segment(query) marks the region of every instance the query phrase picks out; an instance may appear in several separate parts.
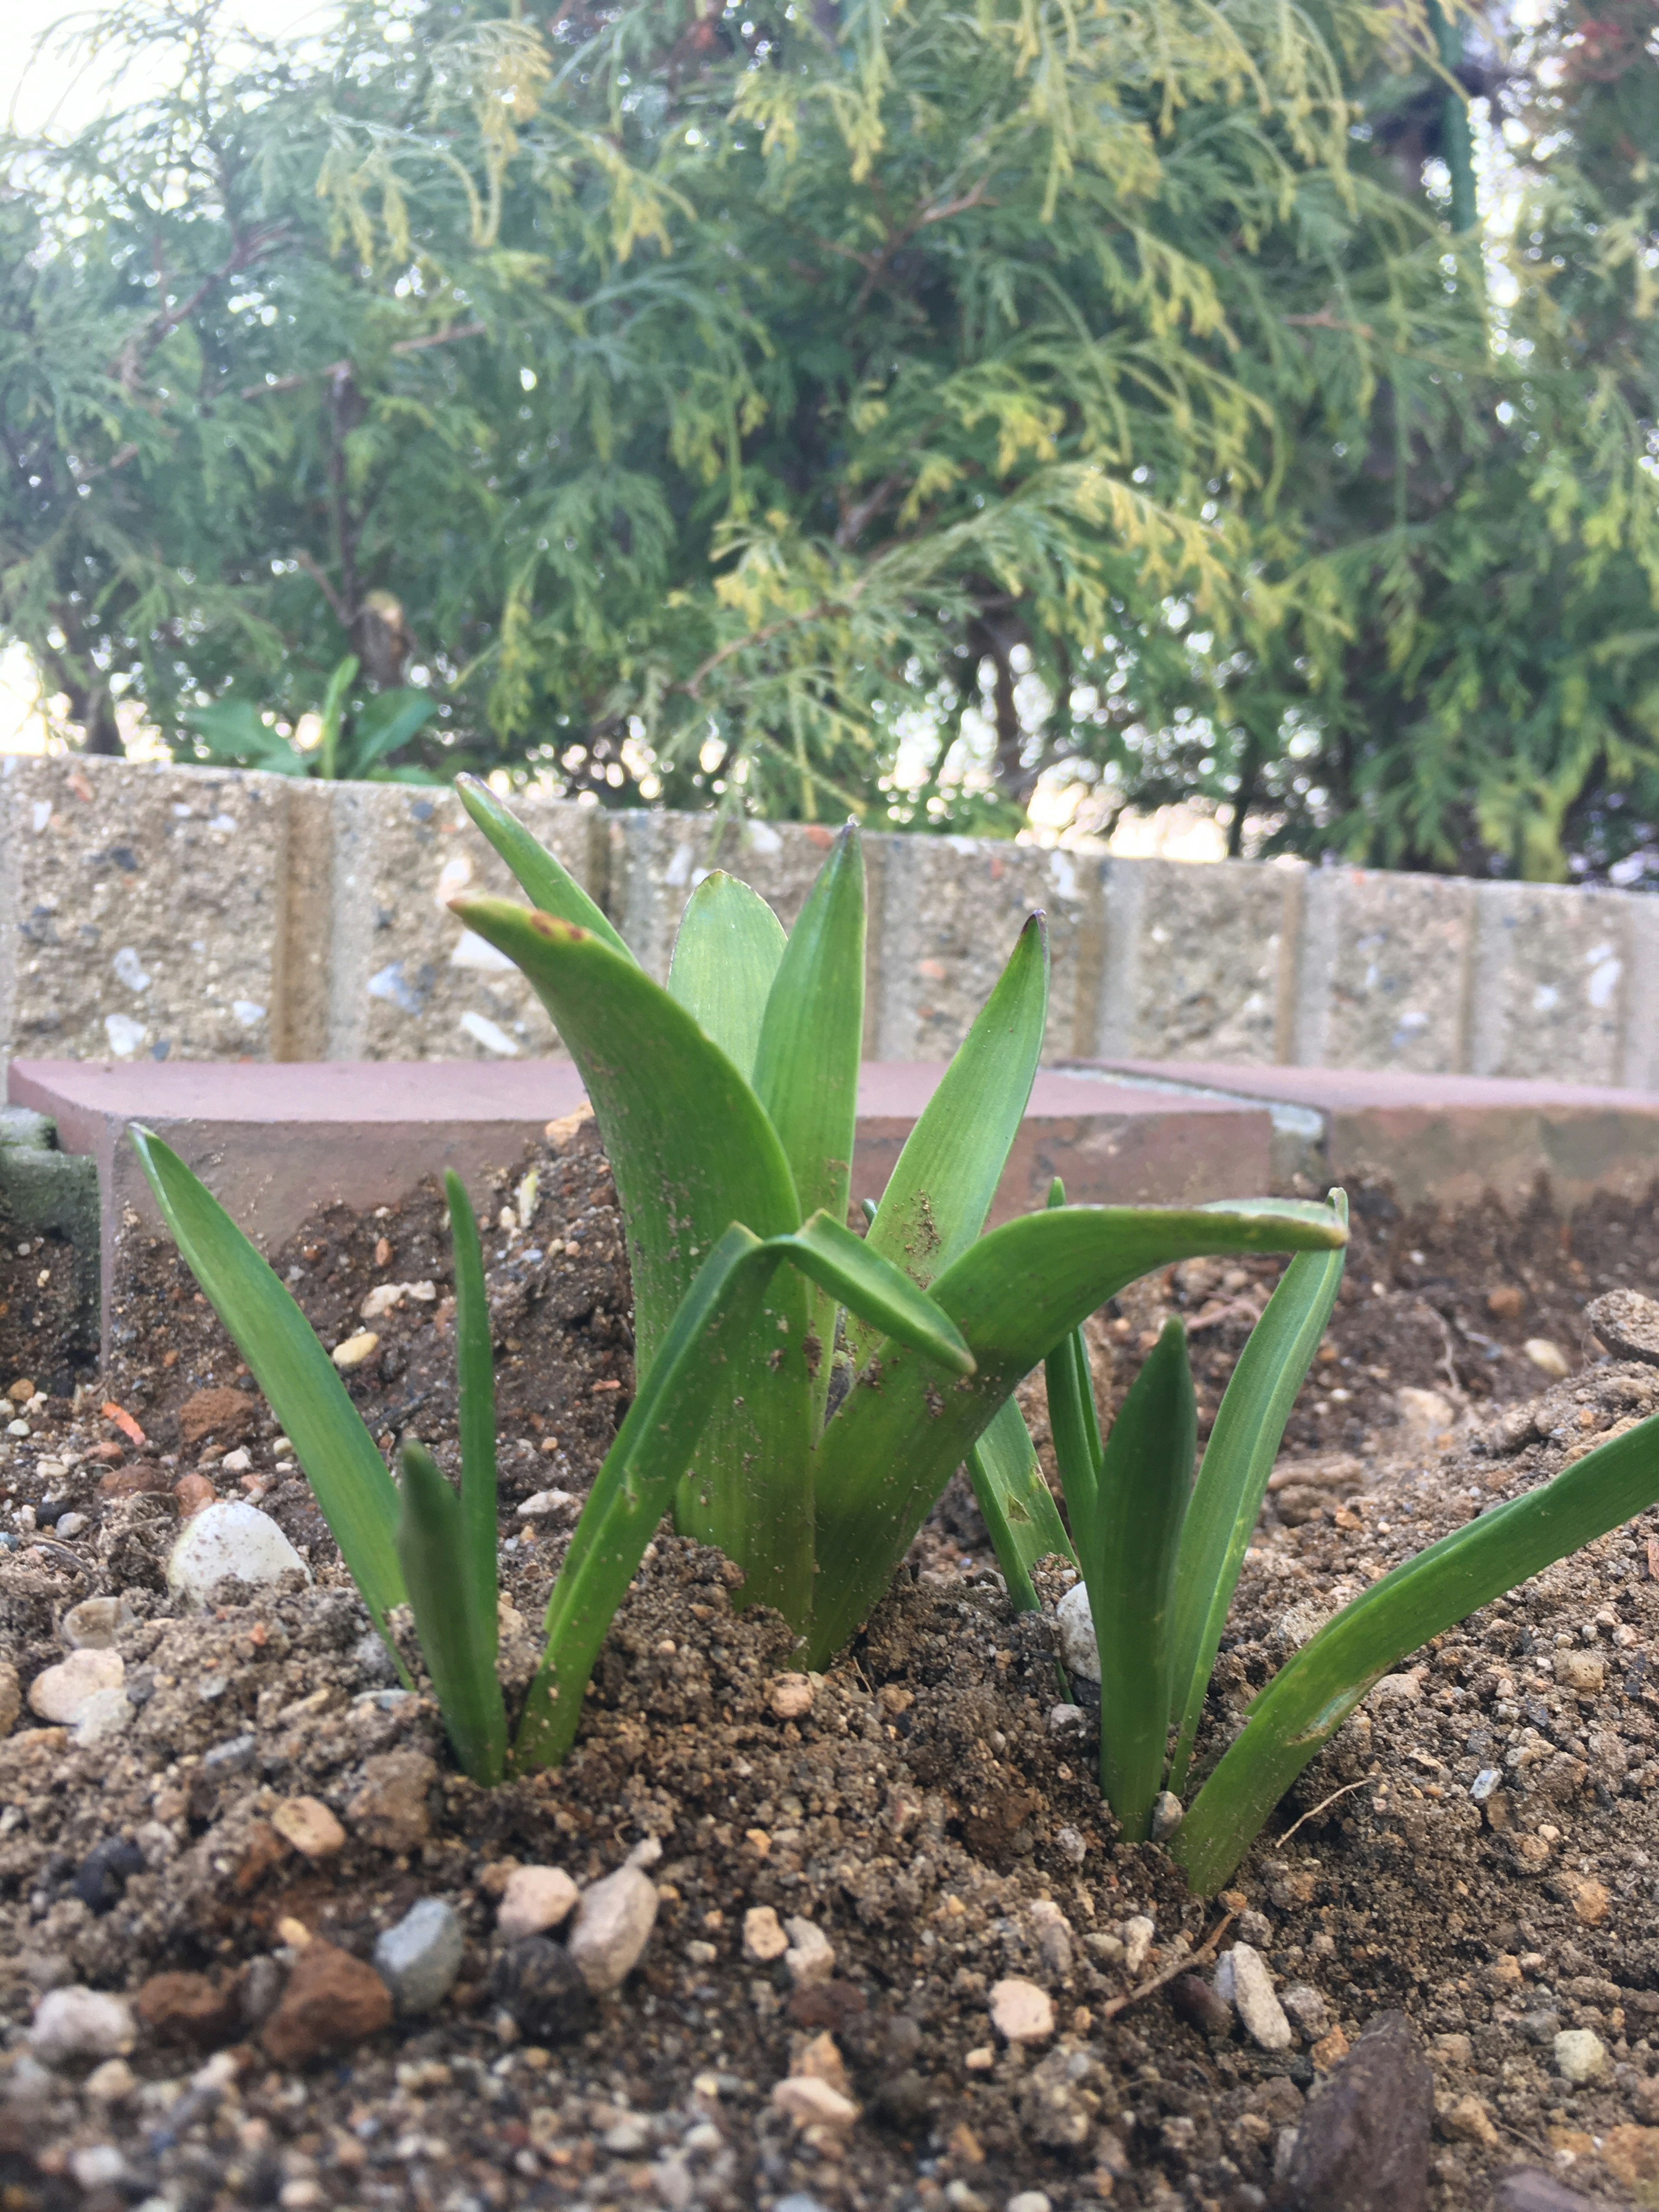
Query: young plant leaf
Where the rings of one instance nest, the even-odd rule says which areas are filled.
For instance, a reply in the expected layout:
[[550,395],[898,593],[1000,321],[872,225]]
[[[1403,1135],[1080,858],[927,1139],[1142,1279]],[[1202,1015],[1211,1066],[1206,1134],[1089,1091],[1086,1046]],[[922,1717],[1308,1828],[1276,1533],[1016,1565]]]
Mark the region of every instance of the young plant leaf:
[[622,958],[635,965],[634,954],[597,904],[479,777],[465,773],[456,778],[455,787],[465,810],[508,868],[537,910],[590,932]]
[[934,1362],[957,1377],[972,1374],[975,1364],[972,1353],[948,1315],[904,1273],[827,1212],[819,1211],[798,1231],[769,1240],[769,1248],[787,1257],[817,1286],[869,1328]]
[[1171,1620],[1176,1564],[1196,1450],[1196,1405],[1182,1324],[1171,1318],[1143,1364],[1105,1441],[1090,1536],[1079,1548],[1101,1662],[1101,1776],[1103,1790],[1131,1842],[1146,1839],[1165,1764],[1170,1694]]
[[998,1410],[969,1453],[967,1462],[971,1486],[1015,1611],[1036,1611],[1042,1603],[1031,1578],[1031,1569],[1051,1554],[1075,1564],[1075,1553],[1042,1473],[1025,1421],[1012,1397]]
[[[1051,1350],[1045,1359],[1045,1385],[1055,1456],[1075,1540],[1080,1547],[1090,1543],[1103,1454],[1090,1358],[1081,1324]],[[1050,1210],[1065,1205],[1063,1180],[1054,1177],[1047,1200]]]
[[[1340,1285],[1346,1250],[1304,1255],[1291,1261],[1251,1334],[1232,1373],[1206,1445],[1182,1532],[1176,1582],[1172,1694],[1177,1737],[1169,1787],[1182,1794],[1214,1662],[1249,1539],[1255,1528],[1286,1423],[1328,1322]],[[1348,1217],[1345,1194],[1332,1193],[1333,1212],[1346,1226]]]
[[1276,1212],[1066,1207],[1024,1217],[989,1231],[932,1284],[932,1296],[956,1322],[979,1364],[974,1376],[956,1380],[890,1340],[877,1349],[872,1387],[855,1389],[829,1425],[817,1454],[817,1593],[805,1664],[820,1668],[854,1632],[884,1591],[933,1502],[1006,1396],[1059,1339],[1128,1283],[1172,1261],[1203,1254],[1335,1249],[1347,1235],[1326,1206],[1285,1200]]
[[1200,1790],[1171,1846],[1198,1893],[1212,1894],[1231,1874],[1283,1794],[1379,1679],[1403,1657],[1483,1606],[1659,1502],[1659,1419],[1650,1419],[1586,1455],[1541,1487],[1489,1510],[1396,1568],[1347,1607],[1293,1657],[1255,1698],[1242,1731]]
[[[857,830],[849,824],[841,833],[792,930],[768,1000],[754,1074],[754,1087],[789,1161],[803,1214],[820,1209],[843,1224],[848,1209],[864,1012],[866,915],[863,860]],[[831,1295],[817,1291],[811,1298],[811,1330],[820,1353],[812,1395],[814,1433],[821,1427],[836,1336],[836,1306]]]
[[231,1336],[287,1435],[313,1489],[320,1510],[378,1631],[389,1643],[384,1618],[406,1595],[397,1547],[398,1492],[336,1369],[297,1304],[262,1256],[190,1170],[153,1132],[135,1124],[131,1138],[165,1222],[198,1283]]
[[696,886],[681,917],[666,988],[750,1082],[769,998],[787,942],[783,928],[771,908],[748,886],[724,872],[715,871]]
[[[1034,913],[1024,925],[1010,960],[905,1143],[869,1230],[869,1243],[926,1287],[979,1237],[1026,1107],[1040,1056],[1047,1019],[1048,957],[1045,918]],[[867,1334],[848,1328],[855,1368],[871,1347]]]
[[460,1177],[450,1170],[445,1178],[454,1259],[459,1437],[462,1466],[460,1522],[463,1549],[456,1567],[469,1579],[473,1609],[487,1636],[493,1665],[496,1644],[497,1559],[497,1466],[491,1332],[479,1236],[473,1211]]
[[[772,1126],[738,1070],[676,999],[589,931],[499,900],[459,900],[453,908],[471,929],[512,957],[537,990],[577,1065],[599,1122],[628,1224],[635,1304],[636,1369],[648,1372],[672,1317],[698,1267],[735,1220],[763,1237],[794,1231],[801,1218],[790,1169]],[[805,1623],[813,1586],[808,1291],[793,1269],[773,1277],[763,1317],[742,1350],[731,1352],[724,1401],[710,1416],[701,1448],[676,1501],[676,1526],[725,1552],[745,1573],[742,1601],[770,1603],[795,1624]]]
[[501,1780],[505,1769],[507,1732],[503,1698],[495,1668],[497,1639],[493,1582],[487,1613],[479,1611],[475,1579],[465,1568],[471,1540],[463,1504],[428,1452],[411,1440],[401,1448],[402,1508],[398,1533],[398,1547],[421,1649],[456,1756],[471,1779],[486,1787]]

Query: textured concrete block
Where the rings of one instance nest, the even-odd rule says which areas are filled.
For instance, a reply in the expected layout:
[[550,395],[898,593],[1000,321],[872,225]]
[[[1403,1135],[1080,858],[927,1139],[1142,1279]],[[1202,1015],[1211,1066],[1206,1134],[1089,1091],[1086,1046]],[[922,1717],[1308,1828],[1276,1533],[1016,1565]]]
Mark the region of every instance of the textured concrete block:
[[84,1058],[269,1059],[272,1050],[272,1018],[284,965],[286,781],[281,777],[104,761],[11,757],[0,760],[0,1054],[17,1049]]
[[1213,1097],[1265,1103],[1279,1116],[1287,1110],[1316,1116],[1323,1127],[1310,1135],[1301,1172],[1353,1188],[1368,1182],[1387,1185],[1402,1206],[1430,1202],[1449,1210],[1494,1196],[1515,1210],[1524,1206],[1541,1180],[1564,1217],[1600,1192],[1639,1201],[1659,1182],[1659,1096],[1587,1085],[1340,1068],[1261,1067],[1138,1060],[1110,1063],[1110,1070],[1170,1091],[1192,1083]]
[[[1626,1003],[1651,1002],[1659,981],[1651,966],[1640,988],[1632,991],[1630,968],[1632,937],[1641,951],[1645,935],[1630,926],[1646,918],[1647,902],[1632,896],[1561,886],[1491,884],[1478,888],[1474,961],[1475,979],[1469,1065],[1474,1073],[1522,1078],[1536,1076],[1589,1084],[1617,1085],[1625,1073],[1620,1028]],[[1638,1071],[1644,1083],[1654,1079],[1650,1065]]]
[[1075,1052],[1091,945],[1098,943],[1100,861],[1087,856],[997,841],[921,836],[887,839],[879,946],[881,1000],[876,1056],[884,1061],[946,1060],[963,1038],[998,980],[1029,914],[1040,907],[1048,915],[1052,975],[1045,1059],[1060,1059]]
[[[544,1056],[559,1049],[554,1030],[527,982],[505,957],[464,927],[448,910],[447,900],[463,894],[522,897],[506,870],[451,792],[390,784],[337,786],[333,799],[330,907],[330,981],[325,1056],[331,1060],[494,1060]],[[516,806],[532,832],[601,904],[605,896],[605,831],[597,811],[532,793]]]
[[1461,881],[1343,868],[1316,871],[1305,885],[1294,1056],[1298,1064],[1449,1072],[1462,1067],[1468,1016],[1474,886]]
[[1106,863],[1104,948],[1093,1036],[1079,1037],[1079,1052],[1173,1060],[1196,1056],[1238,1063],[1270,1062],[1284,1054],[1304,868],[1239,862],[1206,865],[1148,860],[1115,860]]
[[22,1105],[0,1106],[0,1232],[8,1237],[50,1236],[65,1240],[72,1255],[75,1274],[75,1323],[82,1346],[89,1351],[97,1344],[100,1275],[99,1186],[94,1162],[59,1150],[51,1119]]

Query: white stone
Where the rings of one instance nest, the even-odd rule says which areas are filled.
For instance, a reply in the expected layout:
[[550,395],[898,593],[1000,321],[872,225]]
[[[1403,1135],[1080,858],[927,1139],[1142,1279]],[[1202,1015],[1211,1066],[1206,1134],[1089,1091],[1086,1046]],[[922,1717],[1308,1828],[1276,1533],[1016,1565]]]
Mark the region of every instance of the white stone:
[[110,2143],[83,2146],[71,2152],[69,2160],[70,2172],[80,2188],[86,2192],[110,2188],[120,2183],[128,2171],[121,2152]]
[[[1260,2047],[1271,2051],[1291,2048],[1296,2038],[1273,1987],[1270,1969],[1253,1946],[1240,1942],[1225,1956],[1231,1960],[1231,1989],[1221,1993],[1230,1996],[1248,2033]],[[1222,1978],[1218,1974],[1217,1985],[1219,1990]]]
[[1052,2201],[1047,2193],[1042,2191],[1023,2191],[1008,2198],[1005,2212],[1052,2212]]
[[1449,1401],[1437,1391],[1404,1385],[1395,1393],[1401,1425],[1407,1432],[1404,1441],[1408,1447],[1426,1448],[1453,1425],[1456,1415]]
[[1570,2029],[1555,2034],[1553,2048],[1555,2064],[1563,2079],[1576,2087],[1600,2078],[1607,2070],[1608,2052],[1601,2038],[1589,2029]]
[[625,1866],[588,1887],[580,1896],[568,1945],[571,1956],[591,1990],[600,1993],[618,1986],[637,1962],[652,1932],[659,1905],[657,1888],[639,1869]]
[[451,1905],[434,1898],[420,1899],[398,1923],[380,1935],[374,1947],[373,1965],[392,1990],[401,2014],[430,2013],[447,1997],[459,1974],[465,1949],[465,1936],[459,1918]]
[[83,1532],[89,1525],[88,1516],[72,1511],[60,1516],[56,1526],[56,1533],[60,1538],[71,1539]]
[[59,1624],[59,1637],[70,1650],[112,1648],[120,1629],[137,1620],[127,1600],[112,1595],[85,1599],[65,1613]]
[[516,1510],[518,1516],[531,1519],[553,1516],[576,1503],[574,1494],[556,1488],[535,1492],[519,1504]]
[[79,1746],[93,1746],[122,1734],[134,1718],[135,1710],[122,1687],[113,1687],[97,1692],[80,1705],[76,1715],[73,1728],[74,1741]]
[[502,1937],[510,1942],[541,1934],[563,1922],[578,1902],[577,1885],[564,1870],[539,1865],[520,1866],[509,1876],[498,1908],[497,1926]]
[[379,1335],[371,1329],[355,1334],[337,1345],[331,1354],[333,1364],[342,1371],[353,1370],[363,1364],[374,1353],[380,1343]]
[[285,1842],[307,1859],[317,1861],[335,1856],[345,1847],[345,1830],[331,1809],[315,1796],[303,1796],[284,1799],[270,1814],[270,1824]]
[[1526,1340],[1523,1348],[1525,1355],[1531,1364],[1554,1379],[1565,1379],[1571,1372],[1571,1363],[1561,1347],[1550,1340],[1534,1338]]
[[47,2066],[77,2058],[104,2059],[125,2055],[137,2042],[136,2025],[128,2005],[118,1996],[78,1985],[70,1985],[46,1992],[36,2006],[28,2034],[34,2057]]
[[434,1302],[436,1297],[436,1284],[429,1279],[416,1282],[386,1283],[374,1286],[366,1296],[360,1307],[360,1316],[366,1323],[375,1321],[410,1299],[423,1303]]
[[1097,1683],[1101,1680],[1101,1667],[1086,1586],[1080,1579],[1058,1602],[1055,1613],[1060,1661],[1069,1674]]
[[1048,1994],[1037,1984],[1020,1977],[999,1980],[989,1991],[988,2008],[994,2028],[1010,2044],[1043,2041],[1052,2036],[1054,2027],[1054,2007]]
[[785,1965],[795,1986],[801,1987],[829,1980],[833,1976],[836,1956],[834,1948],[817,1923],[796,1915],[784,1923],[790,1946],[785,1953]]
[[765,1905],[751,1907],[745,1912],[743,1927],[743,1949],[745,1958],[756,1964],[770,1964],[786,1954],[790,1942],[773,1907]]
[[62,1662],[43,1671],[28,1687],[27,1700],[31,1711],[48,1723],[68,1724],[76,1721],[88,1701],[101,1692],[119,1689],[125,1680],[125,1663],[118,1653],[111,1650],[92,1647],[74,1650]]
[[1419,1669],[1410,1672],[1383,1676],[1374,1686],[1365,1701],[1375,1709],[1381,1710],[1419,1702],[1422,1695],[1422,1674]]
[[1145,1966],[1156,1934],[1156,1923],[1146,1915],[1136,1915],[1126,1919],[1122,1928],[1125,1971],[1133,1978],[1138,1976]]
[[249,1472],[252,1468],[252,1455],[246,1447],[239,1447],[226,1454],[219,1464],[222,1473],[239,1474]]
[[790,2076],[775,2085],[771,2094],[771,2104],[802,2128],[813,2125],[848,2127],[856,2121],[860,2109],[853,2100],[816,2075]]
[[778,1674],[769,1686],[768,1701],[770,1711],[777,1717],[787,1720],[799,1719],[811,1711],[813,1702],[814,1686],[811,1677],[805,1674],[790,1672]]
[[239,1500],[217,1500],[186,1522],[168,1560],[168,1588],[198,1607],[204,1607],[217,1583],[229,1575],[252,1585],[273,1583],[288,1572],[299,1570],[309,1582],[311,1572],[275,1521],[250,1504]]

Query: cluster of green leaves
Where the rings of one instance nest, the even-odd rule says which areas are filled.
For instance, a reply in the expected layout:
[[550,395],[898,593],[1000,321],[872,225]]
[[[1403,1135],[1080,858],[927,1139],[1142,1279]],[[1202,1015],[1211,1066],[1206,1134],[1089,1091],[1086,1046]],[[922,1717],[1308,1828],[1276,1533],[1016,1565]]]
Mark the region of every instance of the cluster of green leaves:
[[[1499,850],[1531,872],[1557,871],[1598,791],[1644,774],[1652,691],[1652,480],[1639,465],[1653,387],[1644,186],[1540,161],[1520,298],[1496,335],[1474,243],[1455,252],[1420,176],[1447,141],[1446,20],[1435,9],[1135,0],[1128,3],[843,0],[768,12],[641,0],[534,10],[364,0],[300,46],[238,45],[205,0],[125,0],[100,19],[106,43],[177,50],[169,88],[59,149],[9,147],[20,188],[0,210],[0,627],[25,641],[92,742],[113,748],[117,698],[132,696],[188,751],[269,758],[266,714],[292,723],[349,650],[372,691],[420,688],[435,709],[403,757],[428,769],[510,759],[617,799],[1009,830],[1043,775],[1073,773],[1103,809],[1199,793],[1276,822],[1282,844],[1439,867]],[[1581,70],[1550,96],[1571,146],[1579,109],[1614,105],[1622,143],[1644,144],[1654,69],[1638,38],[1607,83]]]
[[[1047,1211],[983,1229],[1034,1079],[1047,1012],[1047,942],[1036,915],[908,1141],[861,1238],[847,1227],[863,1006],[865,904],[858,833],[845,830],[788,937],[765,902],[728,875],[708,875],[688,902],[665,989],[647,977],[606,917],[482,782],[463,782],[463,803],[535,904],[458,900],[461,918],[520,965],[552,1015],[587,1087],[616,1180],[633,1267],[639,1388],[584,1507],[548,1601],[545,1651],[519,1719],[513,1759],[521,1771],[557,1763],[571,1747],[601,1642],[662,1518],[723,1550],[742,1571],[743,1602],[774,1606],[796,1632],[806,1665],[825,1666],[877,1605],[954,1468],[966,1458],[1016,1605],[1036,1606],[1030,1569],[1055,1553],[1079,1565],[1101,1658],[1103,1790],[1130,1836],[1147,1835],[1160,1791],[1183,1789],[1233,1592],[1290,1412],[1337,1298],[1347,1236],[1346,1206],[1264,1200],[1194,1209],[1068,1207],[1057,1184]],[[481,1783],[507,1771],[507,1716],[496,1670],[496,1490],[490,1335],[479,1235],[459,1179],[447,1178],[455,1255],[461,1480],[458,1492],[415,1440],[404,1440],[400,1493],[289,1292],[201,1184],[151,1133],[134,1139],[164,1218],[290,1437],[378,1627],[405,1601],[458,1756]],[[1198,1793],[1176,1846],[1196,1887],[1212,1889],[1233,1869],[1280,1795],[1376,1680],[1407,1652],[1493,1595],[1659,1498],[1659,1422],[1650,1422],[1395,1571],[1320,1632],[1261,1695],[1243,1732]],[[1170,1322],[1102,1442],[1082,1321],[1135,1279],[1187,1256],[1251,1250],[1297,1252],[1237,1364],[1195,1480],[1196,1408],[1183,1329]],[[1070,1534],[1043,1486],[1012,1392],[1042,1358]]]
[[207,764],[248,766],[291,776],[315,775],[325,780],[434,781],[429,771],[392,760],[430,720],[436,708],[429,695],[410,687],[371,692],[354,708],[348,702],[361,667],[356,654],[347,654],[332,672],[319,708],[315,745],[301,747],[295,727],[279,727],[274,715],[268,717],[249,698],[232,696],[186,712],[182,719],[197,757]]

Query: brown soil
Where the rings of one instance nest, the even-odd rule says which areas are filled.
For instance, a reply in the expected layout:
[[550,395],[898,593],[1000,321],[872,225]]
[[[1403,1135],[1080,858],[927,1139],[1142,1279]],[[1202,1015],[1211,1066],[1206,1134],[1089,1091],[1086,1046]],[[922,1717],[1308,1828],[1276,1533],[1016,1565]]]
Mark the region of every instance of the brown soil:
[[[992,2208],[1040,2190],[1055,2212],[1095,2205],[1263,2207],[1317,2074],[1378,2010],[1403,2007],[1428,2040],[1437,2088],[1435,2212],[1486,2204],[1491,2173],[1517,2159],[1553,2166],[1582,2191],[1629,2202],[1659,2113],[1659,1680],[1648,1674],[1659,1617],[1659,1514],[1648,1514],[1439,1640],[1310,1767],[1223,1901],[1281,1982],[1315,1992],[1293,2048],[1275,2053],[1190,2026],[1163,1990],[1113,2009],[1216,1923],[1159,1851],[1117,1844],[1092,1782],[1091,1722],[1053,1731],[1060,1692],[1048,1619],[1009,1614],[969,1499],[953,1485],[892,1596],[795,1719],[778,1718],[769,1690],[789,1639],[772,1616],[732,1613],[730,1572],[714,1555],[660,1538],[611,1636],[576,1753],[562,1772],[482,1794],[454,1772],[430,1703],[396,1694],[302,1482],[279,1468],[275,1426],[170,1254],[148,1255],[124,1301],[132,1338],[99,1391],[34,1404],[1,1470],[14,1551],[0,1562],[0,1652],[27,1683],[62,1656],[61,1615],[89,1591],[125,1592],[133,1615],[118,1638],[137,1712],[124,1734],[84,1747],[25,1716],[0,1748],[0,2183],[9,2212],[159,2200],[179,2207],[763,2206],[801,2191],[828,2209]],[[1567,1250],[1551,1221],[1468,1215],[1442,1228],[1361,1213],[1350,1282],[1246,1570],[1212,1699],[1208,1756],[1224,1742],[1241,1703],[1328,1611],[1405,1555],[1659,1403],[1659,1370],[1593,1357],[1582,1304],[1602,1288],[1659,1282],[1654,1209],[1606,1206],[1578,1218]],[[629,1396],[626,1275],[607,1173],[587,1132],[543,1150],[530,1224],[489,1237],[501,1405],[505,1679],[521,1691],[570,1512],[526,1521],[515,1509],[533,1489],[584,1490]],[[311,1224],[278,1262],[330,1345],[354,1331],[374,1283],[432,1281],[436,1293],[373,1322],[382,1341],[350,1386],[377,1436],[408,1422],[444,1449],[453,1442],[447,1255],[436,1192],[380,1218]],[[528,2042],[494,1990],[496,1895],[512,1862],[558,1864],[583,1883],[657,1838],[660,1917],[638,1970],[570,2041]],[[417,1898],[444,1898],[461,1914],[468,1948],[451,1998],[307,2070],[273,2065],[257,2038],[305,1929],[361,1958]],[[245,1480],[308,1555],[315,1587],[253,1593],[226,1585],[212,1614],[179,1618],[160,1574],[175,1524],[170,1495],[99,1498],[109,1456],[236,1489],[219,1463],[233,1441],[252,1458]],[[130,2057],[132,2083],[28,2061],[24,2031],[41,1991],[67,1983],[127,1991],[167,1969],[220,1976],[229,2063],[198,2077],[203,2055],[149,2037]],[[1127,1295],[1092,1324],[1107,1403],[1126,1388],[1161,1307],[1185,1310],[1210,1410],[1273,1269],[1187,1267]],[[742,1955],[743,1914],[757,1904],[813,1920],[835,1948],[833,1975],[811,1986]],[[798,2130],[769,2094],[826,2033],[844,2063],[856,2124]],[[988,1988],[1010,1973],[1040,1983],[1054,2001],[1054,2039],[1022,2051],[991,2032]],[[276,1839],[270,1814],[294,1796],[322,1799],[346,1830],[339,1854],[310,1864]],[[368,1809],[368,1761],[419,1754],[396,1849]],[[1553,2033],[1582,2025],[1603,2038],[1609,2070],[1572,2091],[1553,2065]],[[125,1838],[135,1850],[98,1909],[87,1901],[88,1856]],[[1547,1389],[1519,1346],[1550,1338],[1575,1370]],[[30,1533],[57,1505],[88,1516],[66,1541]],[[96,1411],[105,1389],[146,1431],[143,1449]],[[1482,1810],[1469,1786],[1486,1767],[1505,1778]],[[1525,1309],[1493,1314],[1490,1294],[1514,1288]]]

